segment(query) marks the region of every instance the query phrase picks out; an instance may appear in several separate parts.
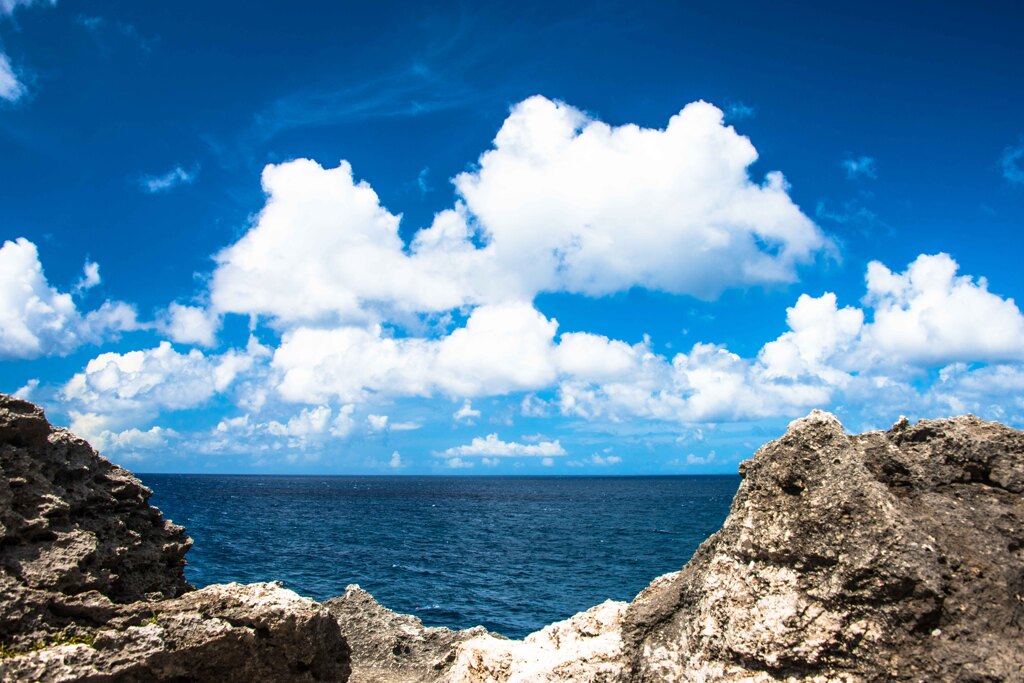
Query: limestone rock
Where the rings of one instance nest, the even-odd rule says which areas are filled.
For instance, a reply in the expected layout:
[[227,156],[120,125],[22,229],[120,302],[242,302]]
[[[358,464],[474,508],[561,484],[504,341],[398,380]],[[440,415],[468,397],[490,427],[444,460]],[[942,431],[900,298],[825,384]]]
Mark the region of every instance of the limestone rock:
[[160,511],[148,504],[150,493],[133,475],[98,456],[88,444],[62,429],[50,427],[39,407],[0,394],[0,681],[206,681],[250,683],[254,681],[346,681],[349,673],[349,650],[335,619],[321,606],[275,584],[217,585],[194,591],[183,578],[184,556],[191,544],[183,529],[162,518]]
[[519,641],[497,638],[488,634],[477,636],[459,645],[454,664],[444,680],[448,683],[552,683],[563,681],[579,683],[610,683],[622,680],[625,661],[621,636],[621,620],[628,604],[609,600],[569,619],[549,625]]
[[849,437],[835,417],[818,411],[793,423],[782,438],[764,446],[740,468],[744,478],[722,530],[705,542],[682,571],[656,582],[639,595],[624,616],[623,638],[630,657],[627,679],[639,681],[831,681],[896,680],[1021,681],[1024,660],[1024,433],[972,417],[923,421],[913,426],[903,419],[890,430]]
[[117,617],[94,631],[88,644],[60,644],[0,661],[0,676],[3,680],[90,681],[234,681],[245,683],[256,681],[345,681],[348,675],[348,650],[334,619],[316,603],[274,584],[229,584],[210,586],[167,601],[134,603],[121,608]]
[[151,492],[129,472],[98,456],[89,444],[63,429],[50,427],[41,409],[30,403],[0,394],[0,642],[15,646],[35,641],[81,620],[90,621],[94,617],[92,605],[109,613],[111,604],[177,596],[190,589],[183,572],[185,553],[192,544],[182,528],[163,519],[159,510],[147,504]]
[[326,601],[324,605],[337,620],[346,639],[352,649],[352,683],[429,683],[445,680],[445,676],[455,660],[456,649],[459,643],[488,633],[482,626],[458,632],[444,628],[425,627],[417,617],[395,613],[380,605],[372,596],[357,585],[350,585],[343,596]]

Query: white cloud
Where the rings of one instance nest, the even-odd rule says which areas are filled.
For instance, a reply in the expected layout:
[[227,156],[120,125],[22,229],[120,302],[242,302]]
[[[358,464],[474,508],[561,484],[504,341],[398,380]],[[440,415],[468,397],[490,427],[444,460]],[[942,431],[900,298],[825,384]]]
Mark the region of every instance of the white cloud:
[[551,384],[557,374],[550,349],[557,325],[525,303],[478,307],[463,326],[437,341],[420,338],[388,338],[379,326],[371,328],[347,327],[328,329],[301,327],[285,333],[271,365],[282,375],[278,390],[286,400],[311,403],[323,402],[333,396],[343,401],[360,401],[369,393],[404,396],[429,396],[437,392],[451,396],[466,397],[509,393]]
[[5,241],[0,249],[0,359],[22,358],[27,359],[47,355],[63,355],[86,343],[98,343],[107,337],[116,337],[119,332],[142,328],[133,308],[121,302],[105,302],[100,308],[82,315],[76,307],[71,294],[58,291],[48,283],[39,260],[37,246],[23,237],[12,241]]
[[465,422],[468,424],[473,424],[475,420],[481,416],[481,412],[479,410],[473,409],[470,401],[466,399],[458,410],[453,413],[452,418],[457,422]]
[[368,429],[372,432],[378,432],[385,431],[387,428],[389,419],[387,415],[379,415],[371,414],[367,416]]
[[858,157],[851,157],[844,159],[840,164],[845,171],[848,179],[857,179],[863,177],[874,179],[877,177],[876,159],[868,156],[862,156]]
[[881,263],[873,262],[868,266],[866,303],[872,307],[874,320],[865,330],[863,342],[874,363],[885,363],[886,359],[921,364],[938,364],[959,361],[992,361],[1024,359],[1024,317],[1012,299],[1004,299],[990,292],[985,278],[974,279],[969,276],[957,276],[958,265],[948,254],[921,255],[902,273],[894,273]]
[[391,469],[400,469],[404,467],[403,461],[399,451],[395,450],[392,454],[390,459],[388,465]]
[[445,461],[446,467],[453,469],[465,469],[472,468],[475,464],[470,461],[466,461],[461,458],[456,457],[454,458],[450,458]]
[[180,165],[173,168],[164,174],[153,176],[145,175],[139,178],[139,186],[146,192],[152,194],[166,192],[180,185],[193,183],[198,173],[197,169],[187,171]]
[[25,385],[16,390],[13,394],[14,397],[24,400],[31,400],[33,396],[40,384],[40,379],[34,378],[27,381]]
[[75,294],[79,294],[100,284],[101,280],[99,272],[99,264],[87,260],[83,267],[83,275],[76,283],[74,287]]
[[10,15],[20,6],[28,7],[34,4],[47,4],[51,6],[56,5],[56,0],[0,0],[0,15]]
[[19,78],[8,56],[0,51],[0,98],[12,102],[16,101],[25,94],[26,88]]
[[[829,405],[838,400],[870,410],[910,405],[926,400],[934,404],[938,397],[920,396],[910,380],[946,363],[996,363],[1024,359],[1024,317],[1011,299],[1004,299],[988,291],[986,280],[956,275],[957,265],[948,255],[920,256],[898,275],[876,261],[868,267],[866,309],[839,307],[834,293],[826,293],[819,297],[804,295],[786,312],[790,330],[765,345],[754,358],[742,358],[722,346],[701,343],[669,360],[634,346],[636,364],[617,379],[590,382],[570,376],[562,378],[558,399],[563,413],[588,419],[605,418],[615,420],[639,418],[690,423],[742,420],[794,415],[811,407]],[[998,376],[1011,384],[1015,374],[1004,368]],[[966,384],[959,381],[954,390],[963,394]],[[874,319],[865,324],[866,310]]]
[[178,353],[169,342],[164,341],[154,348],[123,353],[103,353],[90,360],[83,371],[75,374],[61,389],[61,398],[69,405],[75,433],[96,433],[105,429],[113,430],[142,423],[165,410],[181,410],[201,406],[218,393],[224,392],[240,374],[252,367],[260,352],[257,347],[250,346],[250,350],[243,352],[233,350],[218,356],[207,356],[195,348],[186,354]]
[[[239,241],[218,253],[210,299],[218,311],[269,316],[279,324],[318,321],[366,323],[390,312],[441,312],[467,305],[501,304],[511,300],[530,301],[540,291],[565,291],[599,295],[639,286],[712,298],[727,287],[794,281],[795,266],[833,248],[830,242],[790,199],[782,175],[771,172],[763,183],[752,182],[746,168],[758,158],[751,142],[723,124],[721,111],[703,102],[688,105],[662,130],[608,126],[567,105],[535,96],[515,106],[475,171],[462,173],[454,181],[462,201],[435,216],[432,226],[417,232],[407,252],[398,232],[399,217],[385,209],[368,183],[356,181],[347,161],[329,170],[306,158],[266,167],[262,177],[268,200],[256,223]],[[477,247],[474,230],[485,244]]]
[[208,348],[216,345],[218,332],[221,324],[220,318],[215,313],[204,307],[183,305],[173,301],[168,307],[165,315],[159,326],[160,330],[169,337],[171,341],[183,344],[196,345]]
[[566,451],[561,445],[558,440],[541,442],[533,444],[525,444],[514,442],[507,442],[500,440],[496,434],[492,433],[483,438],[479,437],[474,438],[470,444],[449,448],[444,451],[442,455],[449,456],[478,456],[501,457],[536,456],[545,457],[566,455]]
[[276,421],[270,421],[267,426],[268,433],[275,436],[288,436],[302,439],[312,436],[321,435],[327,432],[333,412],[329,406],[318,406],[317,408],[305,408],[298,414],[289,419],[287,423],[283,423]]
[[600,295],[636,286],[711,298],[727,287],[793,281],[795,264],[807,262],[831,244],[789,198],[782,174],[770,173],[763,184],[752,183],[746,169],[758,156],[750,141],[722,123],[722,111],[702,101],[687,105],[662,131],[630,125],[611,127],[567,105],[535,96],[515,106],[495,138],[495,148],[481,156],[477,170],[459,175],[454,183],[494,247],[498,273],[516,273],[524,298],[538,291],[564,291]]
[[687,454],[686,459],[686,463],[689,465],[700,465],[709,464],[715,461],[716,457],[716,452],[713,450],[705,455],[701,456],[691,453]]

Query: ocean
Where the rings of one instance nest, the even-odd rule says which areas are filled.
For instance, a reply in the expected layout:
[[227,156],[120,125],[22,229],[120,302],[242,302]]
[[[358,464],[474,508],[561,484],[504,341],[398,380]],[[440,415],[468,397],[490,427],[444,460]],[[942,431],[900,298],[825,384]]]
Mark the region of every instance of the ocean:
[[176,523],[184,525],[195,543],[188,555],[187,579],[197,587],[229,581],[250,582],[279,580],[298,593],[321,601],[342,594],[349,583],[358,583],[389,609],[417,615],[428,625],[462,628],[477,625],[516,638],[608,599],[630,600],[657,575],[680,569],[704,540],[722,525],[740,480],[738,476],[594,477],[243,476],[143,474],[138,476],[155,492],[151,501]]

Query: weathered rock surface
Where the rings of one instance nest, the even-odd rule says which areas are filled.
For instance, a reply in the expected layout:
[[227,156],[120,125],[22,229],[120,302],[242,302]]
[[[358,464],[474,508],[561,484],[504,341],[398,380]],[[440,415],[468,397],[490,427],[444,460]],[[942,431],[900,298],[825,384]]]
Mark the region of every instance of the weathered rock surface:
[[0,394],[0,680],[87,681],[345,681],[348,675],[349,651],[335,619],[320,605],[273,584],[211,586],[195,592],[184,579],[184,556],[191,544],[183,529],[162,518],[161,512],[147,503],[151,492],[129,472],[99,457],[87,443],[63,429],[50,427],[38,406]]
[[793,424],[782,438],[766,445],[740,467],[744,478],[722,530],[704,543],[683,571],[655,582],[635,599],[624,617],[623,640],[630,657],[627,679],[639,681],[730,680],[803,680],[1024,681],[1024,433],[972,417],[897,423],[890,431],[848,436],[835,416],[817,411]]
[[[463,683],[662,681],[1024,681],[1024,433],[970,416],[910,424],[902,419],[890,431],[848,436],[834,416],[815,411],[740,466],[744,478],[723,528],[704,543],[683,570],[658,578],[630,604],[609,602],[514,642],[486,634],[444,641],[453,651],[432,650],[428,658],[453,662],[436,676],[418,678],[399,655],[389,659],[386,677],[373,669],[401,617],[370,621],[378,647],[353,650],[354,667],[369,672],[364,681],[424,680]],[[354,633],[368,608],[338,613],[347,632]]]
[[120,609],[116,617],[91,632],[88,644],[58,644],[1,661],[0,672],[4,680],[86,681],[235,681],[249,683],[257,681],[346,681],[348,649],[335,620],[319,604],[274,584],[228,584],[211,586],[171,600],[135,603]]
[[338,621],[343,633],[353,652],[351,683],[427,683],[444,680],[455,660],[456,647],[462,642],[487,633],[486,629],[478,627],[461,631],[424,626],[419,618],[394,612],[382,606],[368,593],[356,585],[350,585],[343,596],[326,601],[324,605]]

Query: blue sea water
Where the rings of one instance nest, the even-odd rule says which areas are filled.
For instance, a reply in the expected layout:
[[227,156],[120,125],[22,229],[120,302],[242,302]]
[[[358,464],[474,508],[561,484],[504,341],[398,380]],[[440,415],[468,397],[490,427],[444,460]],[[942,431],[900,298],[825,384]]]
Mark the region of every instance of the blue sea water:
[[198,587],[228,581],[249,582],[279,580],[298,593],[321,600],[342,594],[349,583],[358,583],[388,608],[420,616],[426,624],[462,628],[479,624],[510,637],[518,637],[608,599],[630,600],[657,575],[681,568],[704,539],[721,527],[740,480],[737,476],[622,477],[358,477],[226,476],[149,474],[139,476],[154,492],[151,502],[163,510],[165,516],[186,527],[195,544],[188,556],[187,579]]

